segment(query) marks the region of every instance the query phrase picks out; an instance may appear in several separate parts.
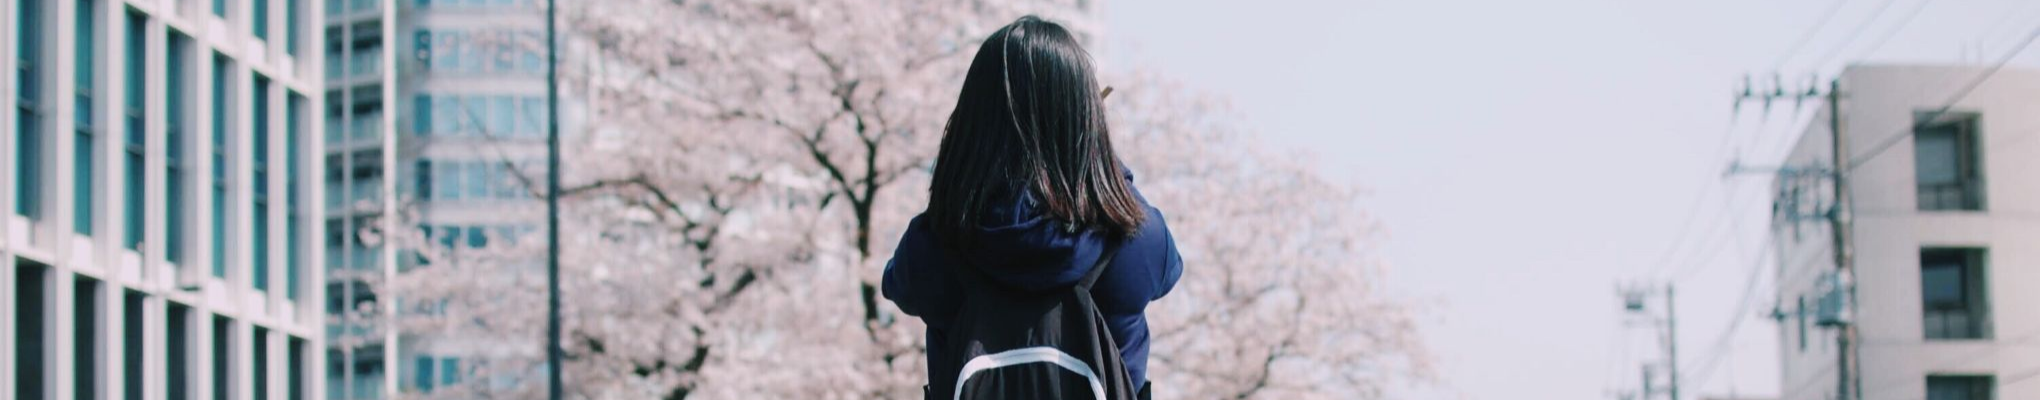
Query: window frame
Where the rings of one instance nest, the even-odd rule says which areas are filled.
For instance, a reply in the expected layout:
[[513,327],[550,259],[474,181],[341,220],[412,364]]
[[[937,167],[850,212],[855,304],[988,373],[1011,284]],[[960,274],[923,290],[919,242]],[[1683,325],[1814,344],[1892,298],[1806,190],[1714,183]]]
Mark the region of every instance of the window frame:
[[[1980,126],[1981,115],[1973,112],[1947,112],[1943,113],[1921,112],[1916,114],[1913,130],[1914,148],[1914,192],[1918,210],[1941,212],[1979,212],[1987,210],[1987,183]],[[1938,135],[1944,133],[1952,136],[1955,153],[1953,157],[1956,182],[1930,185],[1920,181],[1920,170],[1924,167],[1925,147],[1920,145],[1927,135]],[[1956,197],[1953,201],[1943,199],[1951,193]]]
[[[1990,340],[1992,336],[1992,317],[1988,284],[1989,250],[1981,247],[1931,246],[1921,248],[1918,269],[1921,294],[1921,334],[1925,341],[1936,341]],[[1957,304],[1928,304],[1926,296],[1928,283],[1925,277],[1930,269],[1952,268],[1956,268],[1956,290],[1960,299]]]
[[1996,393],[1996,378],[1992,375],[1928,375],[1925,381],[1924,400],[1950,400],[1934,396],[1937,392],[1937,384],[1954,386],[1941,388],[1945,390],[1965,391],[1969,393],[1962,395],[1966,399],[1953,399],[1955,400],[1994,400]]

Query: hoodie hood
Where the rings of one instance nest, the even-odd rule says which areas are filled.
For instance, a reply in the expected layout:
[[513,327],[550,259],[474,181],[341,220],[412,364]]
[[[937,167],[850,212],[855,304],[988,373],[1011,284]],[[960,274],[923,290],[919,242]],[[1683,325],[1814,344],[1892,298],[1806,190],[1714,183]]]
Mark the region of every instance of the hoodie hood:
[[1094,267],[1106,246],[1108,235],[1095,229],[1070,230],[1068,225],[1040,213],[1032,193],[1014,197],[1009,203],[991,208],[977,229],[975,241],[962,251],[965,260],[999,283],[1023,290],[1042,290],[1073,285]]

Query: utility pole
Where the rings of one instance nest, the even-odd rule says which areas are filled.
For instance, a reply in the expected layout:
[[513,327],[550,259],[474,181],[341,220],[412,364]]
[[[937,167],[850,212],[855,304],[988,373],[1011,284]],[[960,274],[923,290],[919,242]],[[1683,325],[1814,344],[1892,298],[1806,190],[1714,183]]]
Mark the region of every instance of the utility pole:
[[[1828,213],[1833,239],[1835,261],[1841,287],[1832,289],[1842,291],[1844,309],[1839,312],[1847,313],[1854,307],[1855,291],[1853,280],[1853,244],[1851,234],[1852,228],[1849,185],[1850,154],[1844,132],[1841,103],[1840,79],[1831,82],[1827,95],[1830,115],[1829,122],[1832,138],[1834,203]],[[1858,371],[1858,350],[1855,346],[1856,325],[1844,318],[1837,335],[1839,357],[1837,369],[1838,375],[1837,391],[1839,400],[1860,400],[1860,377]]]
[[[1757,91],[1747,76],[1736,97],[1738,111],[1743,101],[1762,100],[1767,110],[1774,101],[1792,98],[1795,102],[1817,97],[1826,97],[1833,160],[1827,168],[1815,167],[1781,166],[1776,169],[1777,174],[1792,176],[1823,175],[1832,180],[1833,200],[1823,213],[1830,226],[1836,273],[1826,282],[1833,282],[1821,295],[1825,302],[1832,300],[1834,316],[1822,319],[1819,325],[1835,328],[1838,347],[1836,394],[1836,400],[1861,400],[1861,388],[1858,331],[1853,321],[1856,291],[1853,282],[1853,241],[1849,177],[1852,161],[1842,116],[1840,78],[1830,80],[1824,94],[1816,83],[1810,83],[1803,91],[1787,92],[1781,80],[1774,78],[1773,88]],[[1756,169],[1738,165],[1730,168],[1731,173],[1748,172]]]
[[562,364],[559,268],[560,255],[558,198],[560,193],[560,153],[558,73],[558,43],[556,21],[557,0],[546,0],[547,77],[546,81],[547,101],[547,172],[546,221],[547,258],[546,265],[547,287],[547,330],[546,338],[548,400],[561,400],[563,393],[563,368]]
[[1673,285],[1668,282],[1665,287],[1665,301],[1667,309],[1666,325],[1668,360],[1667,365],[1671,372],[1669,376],[1669,390],[1670,400],[1680,400],[1680,382],[1675,300]]
[[1672,400],[1680,400],[1680,384],[1677,345],[1677,326],[1673,285],[1667,282],[1662,293],[1665,300],[1666,312],[1662,318],[1652,314],[1647,308],[1648,297],[1655,294],[1652,285],[1625,286],[1618,288],[1618,294],[1622,297],[1626,311],[1632,316],[1624,325],[1633,327],[1640,322],[1651,329],[1653,334],[1660,342],[1664,357],[1656,362],[1647,362],[1642,365],[1642,388],[1636,398],[1645,400],[1656,398],[1661,394],[1656,375],[1657,371],[1666,371],[1668,383],[1662,393]]
[[1646,400],[1652,398],[1655,391],[1654,382],[1653,370],[1652,366],[1646,363],[1642,368],[1642,388],[1641,399]]

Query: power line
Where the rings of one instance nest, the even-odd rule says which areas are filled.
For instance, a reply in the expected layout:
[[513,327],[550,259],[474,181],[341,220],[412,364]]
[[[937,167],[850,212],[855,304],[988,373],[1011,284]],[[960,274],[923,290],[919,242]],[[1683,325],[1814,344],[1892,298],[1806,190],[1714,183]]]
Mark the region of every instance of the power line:
[[[1695,197],[1691,203],[1685,218],[1676,232],[1674,238],[1660,253],[1656,261],[1650,264],[1653,274],[1663,271],[1669,265],[1673,255],[1678,254],[1686,240],[1692,231],[1693,223],[1698,220],[1701,213],[1704,209],[1704,198],[1720,188],[1722,179],[1709,179],[1704,182],[1701,195]],[[1736,126],[1732,118],[1717,145],[1712,158],[1717,160],[1726,154],[1730,143],[1736,132]]]
[[[1704,385],[1710,378],[1718,358],[1725,353],[1733,351],[1732,338],[1746,318],[1752,307],[1760,281],[1763,259],[1774,254],[1766,249],[1752,263],[1753,267],[1747,280],[1744,293],[1730,326],[1717,340],[1716,348],[1710,350],[1710,359],[1700,365],[1698,379],[1691,381],[1697,384]],[[1811,257],[1797,263],[1790,263],[1785,259],[1774,259],[1781,269],[1789,265],[1796,266],[1792,271],[1812,270],[1813,262],[1822,260],[1821,255],[1826,254],[1824,250],[1804,254]],[[1788,280],[1780,279],[1773,282],[1773,289],[1781,289]],[[1766,243],[1776,236],[1771,235],[1767,237]]]
[[1934,1],[1932,0],[1923,0],[1910,10],[1902,20],[1895,26],[1873,42],[1871,47],[1856,58],[1860,59],[1867,58],[1875,54],[1891,39],[1901,32],[1905,30],[1916,17],[1921,14],[1924,9]]
[[1752,260],[1742,297],[1731,316],[1730,326],[1722,332],[1715,344],[1709,351],[1706,361],[1701,362],[1694,379],[1688,379],[1687,383],[1695,385],[1705,385],[1724,355],[1733,351],[1733,337],[1747,318],[1754,301],[1762,274],[1763,261],[1771,252],[1760,249],[1756,258]]
[[2031,19],[2026,18],[2022,18],[2032,6],[2040,5],[2040,2],[2021,2],[2021,4],[2011,9],[2005,11],[2003,16],[1979,31],[1981,38],[1978,40],[1985,40],[1994,34],[2001,28],[2012,26],[2016,26],[2010,23],[2016,21],[2026,21]]
[[1787,63],[1827,25],[1838,13],[1841,8],[1848,3],[1848,0],[1836,0],[1824,11],[1821,17],[1807,30],[1784,52],[1774,64],[1773,70],[1780,69]]
[[1846,168],[1852,170],[1870,159],[1882,154],[1907,137],[1912,131],[1938,119],[1953,109],[1955,105],[1963,100],[2034,43],[2035,39],[2040,39],[2040,28],[2034,28],[2018,46],[2014,47],[1988,68],[1971,80],[1954,95],[1934,111],[1905,129],[1893,133],[1872,146],[1869,152],[1850,158]]
[[1707,263],[1715,259],[1717,255],[1731,243],[1742,247],[1742,237],[1743,225],[1737,216],[1747,211],[1747,206],[1736,208],[1730,206],[1731,202],[1728,197],[1724,197],[1722,207],[1724,215],[1720,220],[1724,222],[1715,226],[1725,226],[1729,229],[1722,234],[1714,237],[1726,240],[1711,242],[1715,245],[1707,249],[1707,253],[1697,258],[1689,258],[1690,261],[1681,268],[1670,271],[1665,280],[1676,282],[1690,277],[1692,273],[1703,270]]
[[1894,4],[1897,0],[1885,0],[1879,4],[1875,11],[1849,34],[1843,38],[1842,42],[1833,47],[1830,51],[1820,58],[1814,65],[1817,68],[1831,60],[1845,50],[1870,27],[1874,25],[1890,7]]

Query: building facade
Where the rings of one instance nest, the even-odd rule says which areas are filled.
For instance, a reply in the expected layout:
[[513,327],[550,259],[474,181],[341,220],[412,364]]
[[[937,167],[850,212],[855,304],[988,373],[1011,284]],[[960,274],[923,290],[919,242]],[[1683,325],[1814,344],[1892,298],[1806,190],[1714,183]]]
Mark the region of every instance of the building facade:
[[[546,152],[547,118],[544,0],[407,0],[398,36],[406,39],[396,47],[403,50],[396,101],[401,146],[397,158],[399,200],[409,217],[407,229],[417,229],[442,261],[467,262],[464,251],[489,247],[491,242],[520,240],[544,225],[543,187],[531,187],[528,182],[543,182]],[[538,382],[539,371],[507,371],[492,367],[491,359],[541,359],[541,347],[532,343],[479,340],[455,327],[444,331],[408,333],[400,349],[399,386],[405,391],[431,393],[450,385],[487,384],[498,390],[524,382]],[[542,259],[487,261],[507,276],[540,269]],[[408,248],[400,252],[401,268],[430,268]],[[413,308],[399,312],[431,312]]]
[[394,182],[387,178],[394,164],[394,117],[384,102],[395,95],[396,59],[391,39],[394,35],[398,0],[329,0],[325,2],[324,42],[326,106],[321,113],[325,127],[324,178],[326,220],[321,236],[325,245],[327,334],[329,339],[325,365],[327,399],[389,399],[398,387],[387,376],[396,369],[396,333],[382,316],[391,315],[395,305],[378,301],[370,286],[395,274],[394,254],[366,237],[365,232],[390,231],[395,213]]
[[322,16],[309,0],[9,0],[0,15],[1,85],[0,112],[0,165],[0,270],[0,399],[316,399],[323,383],[315,373],[322,360],[323,271],[310,263],[323,255],[314,241],[323,230],[322,188],[312,183],[323,168],[321,130],[312,111],[322,108],[320,30],[312,29]]
[[[374,283],[395,279],[401,271],[428,266],[418,247],[431,247],[444,255],[526,235],[542,224],[544,202],[518,177],[542,177],[546,134],[544,2],[530,0],[334,0],[327,3],[326,36],[327,89],[326,130],[327,249],[329,333],[334,339],[328,353],[328,396],[335,399],[383,399],[402,393],[422,394],[471,381],[479,366],[496,356],[532,357],[537,346],[477,341],[454,332],[406,332],[393,323],[408,311],[403,298],[378,299]],[[422,232],[423,243],[380,243],[375,232]],[[513,382],[511,378],[492,376],[490,381]]]
[[[1835,203],[1829,171],[1834,167],[1833,135],[1827,111],[1817,117],[1785,161],[1789,173],[1780,175],[1773,225],[1781,262],[1778,278],[1782,399],[1836,399],[1840,377],[1836,321],[1856,325],[1862,400],[1975,400],[2040,398],[2040,385],[2027,381],[2040,373],[2040,346],[2031,345],[2040,334],[2040,315],[2031,310],[2040,300],[2040,218],[2040,71],[1957,66],[1854,66],[1839,77],[1840,117],[1848,169],[1848,211],[1855,272],[1846,278],[1835,275],[1834,238],[1824,215]],[[1846,287],[1853,281],[1855,308],[1845,307],[1835,288]]]

